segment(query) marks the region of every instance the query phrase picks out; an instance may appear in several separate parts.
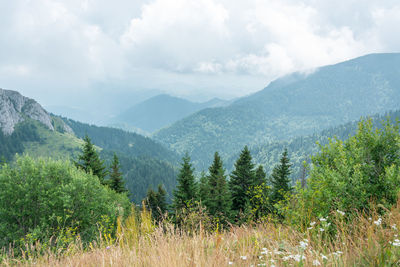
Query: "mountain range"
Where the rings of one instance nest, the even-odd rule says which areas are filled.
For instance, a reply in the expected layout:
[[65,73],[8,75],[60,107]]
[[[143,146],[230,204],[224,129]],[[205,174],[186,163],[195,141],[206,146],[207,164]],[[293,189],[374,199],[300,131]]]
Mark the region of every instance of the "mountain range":
[[241,98],[226,107],[208,108],[195,113],[155,133],[152,137],[178,153],[189,152],[198,168],[206,169],[210,162],[214,151],[219,151],[224,158],[236,153],[245,145],[253,146],[281,140],[286,140],[299,136],[316,133],[326,128],[359,119],[361,116],[370,115],[400,108],[400,53],[390,54],[372,54],[337,64],[318,68],[313,73],[294,73],[275,80],[262,90],[249,96]]
[[137,131],[141,130],[148,133],[152,133],[173,123],[191,114],[203,109],[208,108],[222,106],[229,102],[216,98],[212,99],[206,102],[201,103],[193,102],[185,99],[172,96],[166,94],[162,94],[150,98],[142,102],[135,105],[117,116],[110,121],[110,125],[124,128],[130,130]]

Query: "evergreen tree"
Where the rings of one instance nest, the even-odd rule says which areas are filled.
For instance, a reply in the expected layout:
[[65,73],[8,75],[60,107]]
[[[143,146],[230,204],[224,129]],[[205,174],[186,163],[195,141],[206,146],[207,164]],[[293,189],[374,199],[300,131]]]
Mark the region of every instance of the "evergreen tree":
[[291,192],[292,188],[290,184],[291,164],[289,163],[289,159],[287,149],[285,149],[280,159],[280,163],[274,167],[270,180],[271,180],[272,190],[271,200],[274,203],[284,200],[285,196],[288,192]]
[[190,162],[190,158],[187,153],[183,158],[182,166],[178,175],[177,181],[177,185],[176,189],[173,194],[173,206],[175,210],[180,210],[180,209],[188,207],[188,204],[196,200],[197,192],[197,186],[195,180],[194,174],[194,170]]
[[260,186],[265,185],[267,184],[266,175],[266,174],[262,165],[259,165],[257,169],[256,168],[255,177],[255,186]]
[[200,201],[204,204],[207,201],[209,193],[208,180],[208,175],[207,177],[204,171],[202,171],[200,176],[199,185],[199,195],[198,197]]
[[145,201],[144,201],[147,207],[151,212],[152,216],[155,221],[160,221],[167,210],[166,196],[166,192],[162,185],[160,183],[158,186],[158,190],[156,193],[154,190],[150,189],[148,190],[147,195]]
[[241,153],[239,158],[236,162],[234,166],[234,170],[231,175],[229,185],[232,197],[232,210],[238,215],[240,211],[245,212],[245,207],[248,206],[249,196],[249,190],[255,183],[255,177],[254,166],[250,152],[247,146],[245,146]]
[[213,216],[220,219],[221,222],[225,223],[229,220],[231,209],[231,199],[228,184],[225,173],[225,169],[223,167],[223,163],[218,153],[219,152],[215,152],[213,164],[209,167],[208,185],[209,193],[205,203],[209,213]]
[[86,135],[84,139],[85,144],[84,142],[82,153],[78,158],[78,162],[74,162],[76,167],[81,169],[85,171],[87,173],[91,173],[96,176],[97,176],[100,181],[104,186],[105,182],[104,178],[105,178],[107,174],[105,170],[104,161],[100,160],[99,155],[96,150],[89,137]]
[[127,192],[124,181],[123,180],[122,173],[118,170],[120,169],[119,160],[116,154],[114,152],[113,160],[111,166],[110,178],[109,183],[110,188],[117,192],[118,193],[122,193]]

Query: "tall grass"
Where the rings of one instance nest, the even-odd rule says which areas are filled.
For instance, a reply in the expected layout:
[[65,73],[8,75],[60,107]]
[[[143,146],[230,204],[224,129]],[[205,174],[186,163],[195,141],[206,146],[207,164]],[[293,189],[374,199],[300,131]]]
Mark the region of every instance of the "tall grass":
[[292,227],[279,224],[269,223],[250,226],[233,227],[227,230],[209,232],[200,227],[190,232],[177,229],[171,224],[165,221],[156,226],[152,223],[150,214],[144,210],[139,214],[134,213],[123,223],[119,222],[116,238],[111,245],[108,240],[101,239],[88,248],[84,248],[78,238],[66,249],[59,253],[49,250],[40,256],[25,253],[23,257],[16,258],[11,254],[3,253],[1,263],[6,266],[149,266],[260,266],[400,266],[400,242],[398,237],[400,224],[400,201],[397,205],[380,216],[376,209],[370,215],[358,214],[351,222],[345,220],[346,216],[339,211],[335,211],[327,218],[316,218],[305,231],[299,231]]

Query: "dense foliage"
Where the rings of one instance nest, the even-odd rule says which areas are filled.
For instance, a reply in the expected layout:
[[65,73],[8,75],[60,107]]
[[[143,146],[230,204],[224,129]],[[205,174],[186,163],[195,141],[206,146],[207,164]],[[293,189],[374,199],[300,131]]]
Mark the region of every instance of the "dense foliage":
[[63,243],[80,235],[83,241],[92,241],[98,237],[100,226],[104,229],[113,229],[113,225],[117,216],[123,216],[130,205],[126,196],[117,193],[101,185],[98,178],[78,169],[67,161],[58,161],[39,159],[35,160],[29,157],[18,157],[15,163],[11,165],[3,165],[0,170],[0,247],[6,247],[10,244],[23,245],[27,242],[32,243],[38,240],[45,242],[54,237],[53,242]]
[[396,202],[400,188],[400,141],[399,126],[385,122],[382,129],[374,128],[371,120],[360,122],[356,135],[344,141],[336,139],[332,140],[325,146],[321,146],[321,151],[312,158],[312,165],[306,189],[300,191],[298,202],[299,210],[303,208],[303,214],[313,217],[320,216],[327,216],[333,210],[339,210],[350,213],[357,211],[369,211],[371,201],[388,209]]

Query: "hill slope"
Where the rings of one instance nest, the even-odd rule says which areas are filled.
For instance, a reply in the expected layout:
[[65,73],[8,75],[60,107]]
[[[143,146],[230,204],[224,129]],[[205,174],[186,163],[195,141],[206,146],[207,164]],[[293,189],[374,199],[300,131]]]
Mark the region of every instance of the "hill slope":
[[205,108],[219,106],[225,102],[219,99],[215,99],[202,103],[196,103],[180,98],[164,94],[150,98],[138,104],[137,104],[118,116],[113,120],[113,124],[119,123],[128,127],[135,127],[151,133],[175,122],[195,112]]
[[263,90],[247,97],[239,99],[228,107],[212,108],[200,111],[175,123],[171,126],[154,134],[154,138],[167,145],[172,149],[178,152],[188,151],[192,156],[198,168],[204,168],[211,161],[212,151],[220,151],[225,158],[239,151],[245,144],[254,145],[268,143],[277,140],[283,140],[303,135],[308,135],[329,127],[356,120],[365,115],[370,115],[400,108],[400,54],[372,54],[334,65],[322,67],[311,74],[307,75],[296,73],[281,78],[271,83]]

